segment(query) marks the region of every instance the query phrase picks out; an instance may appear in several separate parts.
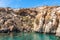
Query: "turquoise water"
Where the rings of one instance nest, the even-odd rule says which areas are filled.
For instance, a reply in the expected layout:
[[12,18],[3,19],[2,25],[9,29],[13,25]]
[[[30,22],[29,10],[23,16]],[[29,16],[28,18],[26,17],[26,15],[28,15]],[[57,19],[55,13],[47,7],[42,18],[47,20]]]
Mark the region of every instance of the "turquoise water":
[[34,33],[9,33],[11,34],[4,33],[0,33],[0,40],[60,40],[60,38],[57,37],[52,34],[50,35],[46,34]]

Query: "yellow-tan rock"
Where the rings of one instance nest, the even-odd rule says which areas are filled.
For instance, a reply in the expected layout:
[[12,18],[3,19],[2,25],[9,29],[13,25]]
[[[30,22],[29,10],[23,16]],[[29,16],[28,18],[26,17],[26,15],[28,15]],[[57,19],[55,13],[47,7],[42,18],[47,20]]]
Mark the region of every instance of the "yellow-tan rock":
[[41,6],[43,7],[29,8],[16,9],[8,8],[10,7],[4,8],[0,8],[0,32],[12,32],[16,31],[17,33],[17,31],[22,32],[22,31],[25,32],[33,32],[31,31],[36,32],[50,33],[56,33],[57,37],[58,36],[60,35],[60,6]]

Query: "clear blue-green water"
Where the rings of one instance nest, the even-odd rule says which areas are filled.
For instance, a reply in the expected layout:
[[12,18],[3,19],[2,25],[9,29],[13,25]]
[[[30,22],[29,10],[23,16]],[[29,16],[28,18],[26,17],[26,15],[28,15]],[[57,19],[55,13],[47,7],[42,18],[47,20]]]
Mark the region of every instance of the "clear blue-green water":
[[0,40],[60,40],[60,38],[59,38],[52,34],[51,35],[47,34],[34,33],[9,33],[11,34],[4,33],[0,33]]

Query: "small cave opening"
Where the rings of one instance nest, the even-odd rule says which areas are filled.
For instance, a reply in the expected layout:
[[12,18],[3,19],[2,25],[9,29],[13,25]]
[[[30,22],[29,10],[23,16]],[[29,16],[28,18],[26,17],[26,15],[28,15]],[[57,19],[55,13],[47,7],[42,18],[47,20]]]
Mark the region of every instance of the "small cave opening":
[[26,12],[21,12],[20,15],[23,16],[27,16],[29,14]]

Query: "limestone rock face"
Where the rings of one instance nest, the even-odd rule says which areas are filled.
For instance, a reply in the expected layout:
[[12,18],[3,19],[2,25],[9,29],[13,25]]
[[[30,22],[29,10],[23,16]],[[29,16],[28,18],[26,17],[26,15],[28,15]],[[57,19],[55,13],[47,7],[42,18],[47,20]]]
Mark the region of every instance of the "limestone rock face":
[[60,7],[56,6],[57,7],[51,6],[53,7],[41,7],[43,8],[38,7],[41,9],[37,9],[36,7],[38,14],[36,16],[34,23],[34,31],[46,33],[56,33],[57,36],[59,36],[60,32],[60,25],[59,27],[60,23],[59,25],[60,15]]
[[0,32],[23,32],[21,31],[26,32],[33,32],[31,31],[36,32],[50,33],[56,33],[57,36],[59,36],[60,32],[60,6],[43,6],[41,7],[31,8],[27,8],[23,9],[25,8],[21,9],[14,9],[7,7],[9,8],[0,8]]
[[60,36],[60,24],[59,22],[56,32],[56,36]]

